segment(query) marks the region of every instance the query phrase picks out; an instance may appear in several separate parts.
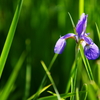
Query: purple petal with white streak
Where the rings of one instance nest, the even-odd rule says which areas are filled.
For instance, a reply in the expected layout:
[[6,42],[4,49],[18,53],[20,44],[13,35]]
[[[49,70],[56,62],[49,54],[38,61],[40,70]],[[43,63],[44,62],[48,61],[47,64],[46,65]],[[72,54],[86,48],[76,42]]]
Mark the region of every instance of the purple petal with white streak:
[[100,52],[98,47],[94,42],[93,44],[87,45],[84,47],[84,53],[87,59],[92,60],[94,60],[98,58],[100,54]]

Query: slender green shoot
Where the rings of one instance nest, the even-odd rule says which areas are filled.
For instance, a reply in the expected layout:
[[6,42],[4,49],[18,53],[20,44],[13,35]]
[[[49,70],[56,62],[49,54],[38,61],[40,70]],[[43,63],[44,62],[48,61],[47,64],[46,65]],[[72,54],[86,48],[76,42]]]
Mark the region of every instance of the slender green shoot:
[[56,94],[57,94],[57,96],[58,100],[62,100],[61,99],[60,95],[57,89],[55,84],[51,75],[44,62],[42,60],[41,63],[44,69],[45,70],[48,77],[52,84]]
[[17,25],[20,14],[22,6],[23,0],[20,0],[17,6],[13,19],[8,33],[4,46],[1,54],[0,61],[0,78],[2,75],[2,73],[7,59],[11,46],[14,36],[14,35]]
[[23,52],[18,61],[15,67],[14,68],[14,69],[9,78],[7,82],[0,95],[0,100],[7,100],[8,97],[11,92],[12,88],[14,85],[14,83],[17,77],[19,71],[26,57],[26,52]]
[[49,68],[48,66],[49,71],[52,67],[58,55],[59,54],[55,54],[53,58],[50,63]]

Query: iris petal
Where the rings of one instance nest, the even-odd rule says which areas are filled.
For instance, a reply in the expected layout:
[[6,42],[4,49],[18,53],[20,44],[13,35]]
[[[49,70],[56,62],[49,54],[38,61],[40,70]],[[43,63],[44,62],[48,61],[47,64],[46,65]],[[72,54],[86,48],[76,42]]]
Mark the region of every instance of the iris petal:
[[58,54],[61,54],[63,51],[66,45],[66,40],[64,39],[73,38],[75,39],[75,34],[71,33],[70,33],[65,35],[61,37],[60,37],[56,43],[55,47],[54,48],[54,52]]
[[76,27],[76,32],[77,32],[79,37],[84,34],[85,34],[85,32],[87,24],[87,18],[88,16],[83,13],[80,18],[80,19],[77,24]]
[[63,36],[61,37],[65,39],[71,38],[75,38],[76,35],[72,33],[69,33]]
[[84,53],[86,57],[90,60],[94,60],[98,58],[100,53],[99,49],[95,43],[94,43],[90,45],[86,45],[84,48]]
[[56,43],[55,47],[54,48],[54,52],[58,54],[61,54],[63,51],[66,45],[66,40],[62,37],[60,37]]
[[86,36],[83,36],[82,38],[86,43],[87,44],[92,44],[93,42],[91,38]]

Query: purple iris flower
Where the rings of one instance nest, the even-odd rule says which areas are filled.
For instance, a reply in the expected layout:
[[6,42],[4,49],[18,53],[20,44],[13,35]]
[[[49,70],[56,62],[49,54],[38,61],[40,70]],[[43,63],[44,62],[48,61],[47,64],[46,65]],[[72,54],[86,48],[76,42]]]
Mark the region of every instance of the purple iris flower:
[[90,60],[94,60],[98,58],[100,54],[100,52],[98,46],[94,43],[90,37],[88,37],[88,35],[89,33],[84,32],[86,31],[87,21],[87,17],[89,16],[84,14],[86,13],[83,13],[80,18],[76,26],[76,33],[78,34],[70,33],[69,33],[65,35],[60,37],[56,43],[55,47],[54,48],[54,52],[58,54],[61,54],[63,51],[66,45],[66,39],[71,38],[75,39],[76,41],[76,43],[81,43],[84,49],[84,53],[87,59],[88,58]]

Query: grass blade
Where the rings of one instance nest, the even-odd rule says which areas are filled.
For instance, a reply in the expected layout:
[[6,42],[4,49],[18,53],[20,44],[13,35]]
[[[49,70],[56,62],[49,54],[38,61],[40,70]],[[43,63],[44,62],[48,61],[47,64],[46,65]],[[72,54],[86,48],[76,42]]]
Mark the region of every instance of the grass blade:
[[50,74],[50,73],[47,68],[43,61],[41,61],[41,63],[44,69],[45,70],[48,77],[52,84],[55,91],[57,95],[58,100],[61,100],[60,95],[58,91],[54,82],[51,75]]
[[97,24],[95,23],[97,31],[98,36],[99,38],[99,42],[100,40],[100,32]]
[[96,75],[97,79],[97,82],[100,87],[100,60],[97,61],[97,65],[96,68],[97,66],[97,71],[94,72],[97,73],[97,77]]
[[74,31],[76,34],[76,30],[75,25],[70,13],[68,11],[68,14],[70,18]]
[[81,56],[83,60],[87,73],[90,80],[94,80],[94,79],[90,65],[87,58],[85,58],[83,51],[82,45],[80,43],[80,50]]
[[[45,74],[40,85],[38,90],[37,91],[34,95],[34,99],[36,99],[40,94],[40,92],[44,86],[46,82],[45,79],[46,81],[47,75]],[[56,59],[58,55],[59,54],[55,54],[51,61],[49,67],[48,68],[49,72],[50,70],[52,67],[52,66]],[[30,98],[31,98],[31,97],[30,96]],[[32,99],[33,99],[33,98],[32,97]]]
[[13,86],[19,71],[24,61],[26,56],[25,52],[23,52],[18,61],[15,67],[14,68],[14,69],[7,82],[5,86],[0,95],[0,100],[7,100],[8,97],[10,93],[12,88],[11,87]]
[[10,50],[11,45],[14,37],[14,35],[17,25],[20,13],[22,6],[23,0],[20,0],[20,1],[17,6],[13,19],[8,33],[4,46],[1,54],[0,61],[0,76],[1,78],[2,74],[7,58],[8,54]]
[[80,89],[76,88],[76,100],[79,100],[79,90]]
[[26,39],[25,43],[26,45],[27,58],[26,59],[26,77],[25,86],[25,90],[23,98],[23,100],[25,100],[29,97],[31,84],[31,78],[32,80],[31,75],[32,69],[31,71],[32,66],[31,65],[31,61],[32,59],[30,55],[31,55],[31,43],[30,39]]
[[31,65],[29,64],[27,64],[26,69],[26,77],[25,88],[25,92],[24,99],[22,100],[26,100],[26,98],[28,98],[30,90],[31,78]]

